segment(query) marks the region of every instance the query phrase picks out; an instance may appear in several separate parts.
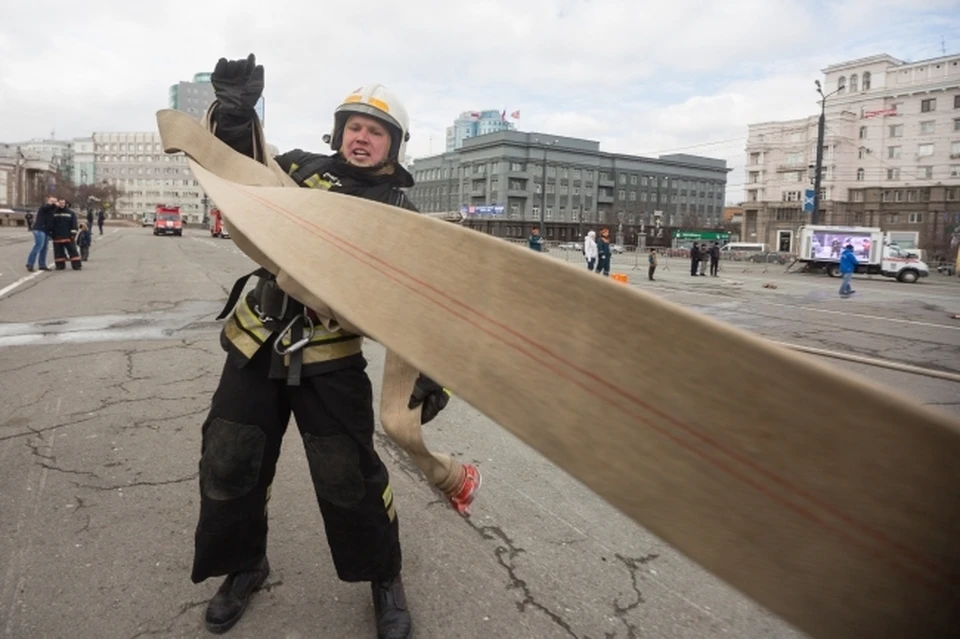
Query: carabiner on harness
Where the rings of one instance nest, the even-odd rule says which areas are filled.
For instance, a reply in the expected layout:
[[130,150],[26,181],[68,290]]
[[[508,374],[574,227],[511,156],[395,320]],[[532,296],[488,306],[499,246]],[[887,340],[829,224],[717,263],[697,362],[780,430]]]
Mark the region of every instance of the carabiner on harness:
[[[273,347],[275,351],[278,355],[283,356],[293,353],[302,349],[308,344],[315,334],[315,326],[306,309],[303,313],[292,318],[285,328],[280,332],[275,341]],[[308,329],[306,335],[302,338],[286,347],[282,347],[282,341],[286,336],[291,334],[296,322],[303,320]]]

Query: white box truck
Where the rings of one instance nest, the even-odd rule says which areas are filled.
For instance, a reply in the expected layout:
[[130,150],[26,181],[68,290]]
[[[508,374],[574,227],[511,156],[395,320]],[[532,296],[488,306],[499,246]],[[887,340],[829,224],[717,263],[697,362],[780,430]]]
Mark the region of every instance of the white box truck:
[[882,275],[912,284],[929,275],[929,268],[915,253],[899,247],[880,228],[815,225],[806,225],[799,228],[799,254],[798,261],[806,265],[807,270],[822,270],[832,277],[839,277],[839,262],[844,246],[851,244],[858,261],[857,273]]

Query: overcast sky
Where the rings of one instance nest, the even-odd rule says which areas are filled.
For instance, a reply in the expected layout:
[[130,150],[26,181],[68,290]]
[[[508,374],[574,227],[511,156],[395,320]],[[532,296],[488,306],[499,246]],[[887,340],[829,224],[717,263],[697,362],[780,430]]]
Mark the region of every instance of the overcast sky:
[[379,81],[403,98],[411,115],[410,155],[416,157],[444,151],[445,129],[462,110],[493,109],[521,112],[518,129],[600,139],[602,150],[649,155],[680,150],[723,158],[735,169],[728,181],[727,202],[741,200],[747,123],[801,117],[818,111],[813,82],[828,64],[884,52],[907,61],[941,56],[942,36],[948,54],[960,52],[960,0],[563,0],[440,0],[307,2],[231,0],[136,2],[129,0],[35,1],[5,2],[0,14],[0,143],[55,135],[62,139],[103,131],[155,130],[155,110],[167,107],[169,86],[213,67],[219,57],[240,58],[253,51],[266,70],[266,135],[279,149],[298,147],[325,152],[321,136],[330,129],[332,110],[353,87]]

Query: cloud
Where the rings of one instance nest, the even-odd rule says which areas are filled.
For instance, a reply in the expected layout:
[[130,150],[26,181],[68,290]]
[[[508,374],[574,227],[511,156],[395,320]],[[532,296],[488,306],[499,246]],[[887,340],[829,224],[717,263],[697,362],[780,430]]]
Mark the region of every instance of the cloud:
[[[721,4],[689,0],[644,3],[633,0],[489,0],[484,3],[443,0],[375,0],[332,7],[280,0],[268,3],[243,0],[170,1],[162,4],[96,0],[80,4],[38,0],[6,6],[0,30],[0,141],[10,142],[48,135],[54,127],[59,137],[82,136],[95,131],[155,129],[155,110],[166,107],[170,85],[212,69],[220,56],[239,58],[253,51],[266,69],[266,128],[272,144],[324,150],[322,138],[332,124],[332,110],[349,90],[369,82],[382,82],[404,99],[411,117],[410,155],[420,156],[443,149],[446,128],[461,111],[490,108],[522,111],[519,128],[600,140],[602,149],[626,153],[657,153],[678,149],[723,158],[735,169],[727,183],[741,185],[747,123],[803,117],[817,111],[812,82],[828,64],[879,53],[912,58],[939,55],[940,37],[960,32],[959,3],[942,0],[908,3],[891,0],[729,0]],[[730,188],[727,200],[740,199],[741,188]]]

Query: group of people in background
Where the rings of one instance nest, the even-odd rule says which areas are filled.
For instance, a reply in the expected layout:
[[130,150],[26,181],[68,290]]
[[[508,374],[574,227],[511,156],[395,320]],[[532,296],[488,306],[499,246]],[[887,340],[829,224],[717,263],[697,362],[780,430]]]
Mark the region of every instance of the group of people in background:
[[597,239],[595,231],[592,230],[588,232],[584,239],[583,248],[583,252],[588,270],[603,274],[605,276],[609,276],[612,252],[610,246],[608,229],[604,228],[600,230],[600,238]]
[[[599,273],[605,276],[609,276],[611,267],[612,251],[610,243],[610,233],[608,228],[602,228],[598,239],[595,231],[590,230],[584,238],[582,245],[582,251],[588,271]],[[543,251],[544,241],[542,236],[540,236],[538,227],[534,227],[528,239],[529,248],[539,252]],[[655,248],[650,248],[648,259],[648,279],[654,282],[654,276],[658,263],[658,256]]]
[[[86,222],[79,221],[77,214],[72,210],[70,201],[50,195],[35,215],[28,213],[26,219],[28,230],[34,235],[34,244],[27,258],[26,267],[28,271],[41,270],[51,270],[47,265],[48,246],[51,242],[54,247],[54,260],[56,270],[65,270],[68,260],[74,270],[81,270],[83,261],[88,260],[92,243],[92,234],[90,230],[94,217],[93,211],[88,211]],[[100,211],[97,217],[100,234],[103,235],[104,212]]]
[[720,257],[720,247],[719,242],[714,242],[712,246],[709,246],[705,243],[694,243],[690,250],[691,268],[691,276],[706,276],[706,269],[709,261],[710,275],[715,277],[718,276]]

